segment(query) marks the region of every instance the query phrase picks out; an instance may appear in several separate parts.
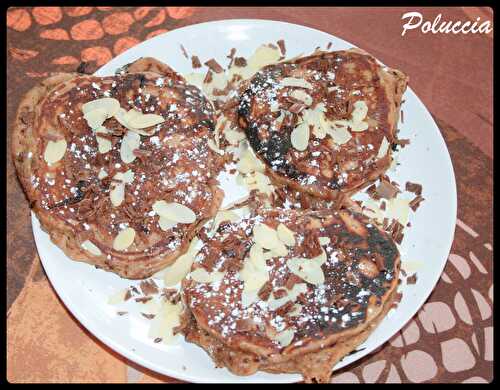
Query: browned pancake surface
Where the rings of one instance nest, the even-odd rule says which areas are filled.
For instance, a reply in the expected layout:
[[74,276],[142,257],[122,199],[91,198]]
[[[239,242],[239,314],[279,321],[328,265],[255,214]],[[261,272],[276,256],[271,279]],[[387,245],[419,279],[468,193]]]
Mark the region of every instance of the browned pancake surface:
[[[336,199],[339,191],[350,192],[375,179],[390,166],[390,147],[396,139],[395,133],[400,109],[401,97],[406,87],[407,77],[399,71],[381,67],[371,55],[353,49],[348,51],[326,52],[265,67],[252,78],[248,87],[241,97],[239,108],[239,123],[245,130],[251,145],[258,155],[268,166],[269,172],[276,183],[287,185],[326,199]],[[336,121],[343,121],[351,138],[346,142],[334,138],[329,135],[323,136],[311,127],[306,150],[295,149],[292,140],[292,132],[304,120],[307,111],[320,110],[324,112],[324,118],[330,125]],[[353,119],[353,112],[357,104],[365,104],[368,110],[364,120],[368,127],[361,131],[345,123]],[[385,136],[389,146],[387,152],[378,157]],[[286,84],[291,78],[293,82],[302,79],[305,83],[294,85]]]

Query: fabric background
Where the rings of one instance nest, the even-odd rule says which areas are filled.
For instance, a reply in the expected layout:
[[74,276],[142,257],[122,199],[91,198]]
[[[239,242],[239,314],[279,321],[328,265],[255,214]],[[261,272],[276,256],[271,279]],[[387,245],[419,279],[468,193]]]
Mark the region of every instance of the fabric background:
[[[423,34],[417,30],[409,31],[402,37],[402,13],[419,10],[430,22],[440,12],[444,21],[493,20],[493,11],[488,8],[298,8],[274,7],[252,8],[130,7],[37,7],[32,8],[10,8],[7,13],[7,141],[9,146],[11,124],[21,97],[41,79],[55,71],[74,71],[81,61],[93,61],[100,66],[125,50],[155,35],[187,25],[207,21],[235,18],[260,18],[292,22],[323,30],[353,43],[372,53],[382,61],[409,74],[411,86],[433,114],[445,139],[453,161],[458,188],[458,218],[455,237],[447,265],[435,290],[416,316],[388,342],[375,352],[334,374],[331,382],[490,382],[493,377],[493,230],[492,207],[493,183],[493,34]],[[61,303],[43,272],[33,240],[28,205],[17,180],[9,154],[7,162],[7,379],[12,382],[178,382],[138,366],[110,350],[82,327]]]

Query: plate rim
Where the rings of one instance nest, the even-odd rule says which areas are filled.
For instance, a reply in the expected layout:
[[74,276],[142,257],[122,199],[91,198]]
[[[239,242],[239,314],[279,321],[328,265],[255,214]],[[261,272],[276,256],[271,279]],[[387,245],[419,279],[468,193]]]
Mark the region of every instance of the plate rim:
[[[115,341],[104,332],[95,327],[93,321],[89,319],[73,305],[72,300],[64,289],[57,289],[53,282],[52,273],[53,269],[43,257],[39,256],[50,283],[56,293],[71,313],[91,334],[110,348],[132,362],[163,375],[186,381],[202,383],[214,383],[210,380],[205,380],[201,377],[194,377],[179,371],[168,373],[168,365],[162,366],[161,369],[141,355],[129,349],[121,343]],[[372,353],[388,341],[411,321],[426,302],[434,290],[447,263],[452,246],[456,228],[457,214],[457,192],[455,172],[450,154],[440,128],[432,115],[418,95],[408,85],[408,90],[415,96],[418,103],[428,115],[437,130],[437,138],[446,152],[446,162],[450,176],[450,187],[453,197],[450,201],[452,214],[453,226],[450,230],[450,237],[445,237],[448,241],[446,258],[442,263],[442,267],[434,275],[432,282],[432,287],[427,294],[423,295],[418,299],[420,303],[410,310],[411,316],[390,336],[386,337],[367,353],[360,351],[355,360],[335,369],[345,368],[357,363],[360,359]],[[272,25],[277,23],[284,24],[293,29],[307,29],[344,42],[353,47],[358,47],[345,39],[318,29],[300,24],[268,19],[240,18],[234,18],[196,23],[174,29],[144,41],[120,54],[109,61],[98,69],[94,74],[97,75],[104,67],[111,66],[114,61],[119,62],[120,58],[147,42],[161,41],[168,34],[185,30],[203,28],[207,26],[230,24],[265,24]],[[276,379],[272,382],[290,382],[286,380],[281,381],[277,378],[290,378],[299,374],[286,374],[284,375],[275,375]],[[34,219],[38,219],[32,210],[32,232],[36,236]],[[225,381],[234,383],[229,375]],[[35,243],[38,251],[38,244],[35,237]]]

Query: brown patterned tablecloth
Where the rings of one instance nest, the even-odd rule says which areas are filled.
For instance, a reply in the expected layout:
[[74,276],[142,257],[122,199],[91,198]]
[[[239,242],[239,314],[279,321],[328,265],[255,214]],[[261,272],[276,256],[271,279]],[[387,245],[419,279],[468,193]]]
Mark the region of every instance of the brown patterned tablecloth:
[[[286,21],[316,28],[346,39],[372,53],[386,63],[403,70],[410,75],[412,87],[433,114],[445,139],[453,161],[458,189],[458,218],[454,242],[445,271],[428,301],[405,327],[377,351],[334,374],[331,382],[490,382],[493,377],[493,131],[492,127],[493,115],[493,34],[425,34],[414,29],[402,37],[402,13],[419,10],[430,22],[441,12],[443,20],[462,21],[493,20],[493,11],[488,8],[405,9],[401,8],[281,8],[99,7],[36,7],[32,8],[10,8],[7,12],[7,122],[7,142],[10,147],[10,126],[20,99],[33,85],[51,72],[75,70],[81,61],[95,61],[99,66],[135,44],[161,33],[194,23],[231,18],[259,18]],[[138,366],[110,350],[80,325],[61,303],[45,275],[39,260],[33,239],[28,205],[17,180],[9,154],[7,162],[7,379],[11,382],[178,382]]]

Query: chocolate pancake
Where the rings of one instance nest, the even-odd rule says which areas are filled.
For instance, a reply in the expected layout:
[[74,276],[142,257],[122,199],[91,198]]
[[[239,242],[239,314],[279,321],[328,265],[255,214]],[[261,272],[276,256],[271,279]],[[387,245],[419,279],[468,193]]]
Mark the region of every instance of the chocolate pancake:
[[335,363],[365,340],[390,307],[399,278],[400,257],[396,246],[390,237],[363,215],[347,210],[333,211],[324,209],[315,211],[281,210],[269,210],[233,223],[222,223],[214,236],[207,241],[197,256],[191,272],[183,282],[182,294],[186,309],[184,316],[184,332],[187,340],[198,344],[208,351],[218,365],[226,366],[233,372],[240,375],[248,375],[260,370],[275,372],[300,372],[309,380],[327,380]]
[[13,133],[12,151],[18,175],[32,208],[52,240],[72,259],[87,262],[126,278],[144,278],[170,264],[188,248],[189,242],[204,221],[215,215],[223,195],[215,179],[220,169],[220,160],[207,145],[215,122],[213,109],[198,88],[187,84],[183,78],[167,66],[153,59],[143,58],[124,68],[114,76],[100,77],[77,74],[58,74],[47,79],[27,93],[19,107]]
[[406,88],[408,78],[401,72],[381,66],[373,57],[357,48],[345,51],[318,52],[313,55],[264,67],[251,80],[241,96],[238,111],[238,119],[256,153],[267,166],[269,175],[277,185],[288,186],[324,199],[337,200],[340,193],[350,194],[377,178],[389,168],[391,161],[391,148],[397,140],[396,133],[402,96]]

